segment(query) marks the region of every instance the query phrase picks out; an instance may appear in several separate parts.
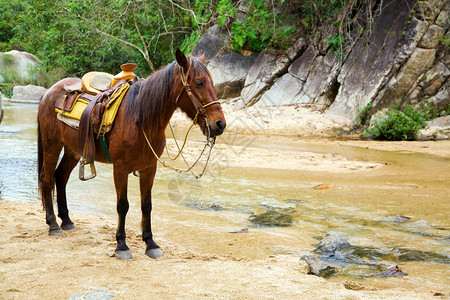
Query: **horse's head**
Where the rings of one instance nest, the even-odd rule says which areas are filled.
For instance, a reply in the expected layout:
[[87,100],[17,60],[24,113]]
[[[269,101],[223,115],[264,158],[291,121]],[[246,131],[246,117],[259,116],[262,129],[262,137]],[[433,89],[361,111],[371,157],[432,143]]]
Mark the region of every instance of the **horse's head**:
[[177,105],[192,119],[197,121],[201,128],[204,135],[211,137],[215,137],[223,133],[226,126],[225,118],[222,109],[215,92],[211,76],[204,64],[205,60],[204,55],[198,59],[191,57],[186,57],[181,51],[177,49],[176,54],[176,60],[179,66],[173,74],[178,78],[174,79],[183,86],[177,100]]

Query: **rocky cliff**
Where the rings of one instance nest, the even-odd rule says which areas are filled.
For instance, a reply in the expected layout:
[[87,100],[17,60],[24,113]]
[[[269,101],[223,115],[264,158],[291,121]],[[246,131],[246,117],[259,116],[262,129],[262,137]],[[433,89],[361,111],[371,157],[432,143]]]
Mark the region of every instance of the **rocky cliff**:
[[434,104],[439,109],[450,103],[449,90],[450,63],[449,44],[449,11],[450,5],[448,1],[434,0],[426,1],[394,0],[389,2],[377,1],[371,9],[371,18],[367,28],[353,35],[353,40],[337,55],[336,50],[324,43],[326,28],[313,39],[298,38],[287,51],[266,51],[259,53],[253,53],[248,51],[236,52],[229,50],[226,32],[218,26],[213,26],[194,48],[192,55],[206,55],[219,97],[228,97],[241,96],[245,106],[267,106],[291,104],[320,104],[327,107],[327,114],[338,114],[355,121],[359,110],[371,103],[373,113],[394,103],[405,104],[417,104],[423,101]]

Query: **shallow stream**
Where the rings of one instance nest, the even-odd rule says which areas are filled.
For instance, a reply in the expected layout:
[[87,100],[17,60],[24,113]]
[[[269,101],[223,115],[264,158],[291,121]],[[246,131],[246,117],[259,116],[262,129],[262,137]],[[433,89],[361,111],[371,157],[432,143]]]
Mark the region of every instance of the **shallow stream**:
[[[341,172],[269,169],[260,164],[252,168],[244,168],[231,164],[213,164],[205,176],[200,180],[159,167],[153,188],[154,210],[153,218],[156,240],[158,235],[196,251],[261,259],[276,255],[300,255],[312,252],[321,238],[332,232],[342,233],[355,248],[355,256],[337,264],[341,267],[331,280],[350,278],[367,282],[377,287],[404,287],[416,289],[446,291],[450,290],[450,214],[450,158],[405,151],[383,151],[343,145],[339,143],[321,143],[281,137],[255,137],[226,134],[217,140],[218,144],[229,146],[229,151],[236,151],[235,146],[253,147],[270,150],[274,149],[340,155],[356,160],[380,162],[386,165],[372,170]],[[0,128],[0,200],[39,203],[36,171],[37,105],[4,104],[5,115]],[[115,195],[111,165],[97,163],[97,178],[87,182],[78,181],[78,166],[73,172],[68,187],[69,209],[74,213],[115,216]],[[249,215],[274,210],[292,215],[293,225],[285,227],[257,227],[249,221]],[[138,179],[131,175],[129,179],[130,219],[135,218],[130,224],[139,224],[139,202]],[[382,278],[375,275],[397,264],[408,276],[392,278]],[[190,138],[201,141],[201,136],[197,133]],[[42,230],[48,230],[42,215]],[[247,228],[249,232],[229,233]],[[278,159],[268,155],[267,160]]]

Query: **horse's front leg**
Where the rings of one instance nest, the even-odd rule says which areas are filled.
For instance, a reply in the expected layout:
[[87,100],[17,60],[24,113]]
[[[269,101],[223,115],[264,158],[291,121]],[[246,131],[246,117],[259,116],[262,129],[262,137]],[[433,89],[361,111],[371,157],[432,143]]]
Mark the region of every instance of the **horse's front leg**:
[[115,254],[118,259],[131,259],[132,257],[126,242],[125,225],[126,217],[129,207],[129,203],[127,198],[127,194],[128,174],[125,167],[119,164],[114,164],[114,179],[117,197],[117,202],[118,224],[116,234],[117,247],[115,250]]
[[157,258],[162,256],[163,254],[159,246],[155,243],[153,239],[153,235],[151,229],[151,216],[152,206],[151,191],[153,184],[156,171],[156,164],[147,169],[139,172],[140,183],[141,199],[142,221],[142,237],[146,244],[146,254],[151,258]]

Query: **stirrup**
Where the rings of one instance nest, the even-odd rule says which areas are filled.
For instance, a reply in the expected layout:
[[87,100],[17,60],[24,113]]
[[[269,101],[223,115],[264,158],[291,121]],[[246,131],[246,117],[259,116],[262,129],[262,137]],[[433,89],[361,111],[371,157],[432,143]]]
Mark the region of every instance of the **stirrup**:
[[[85,160],[81,160],[80,162],[79,173],[79,179],[83,181],[84,181],[92,179],[97,176],[95,167],[94,162],[89,163]],[[91,175],[85,177],[84,173],[85,167],[88,163],[90,166]]]

